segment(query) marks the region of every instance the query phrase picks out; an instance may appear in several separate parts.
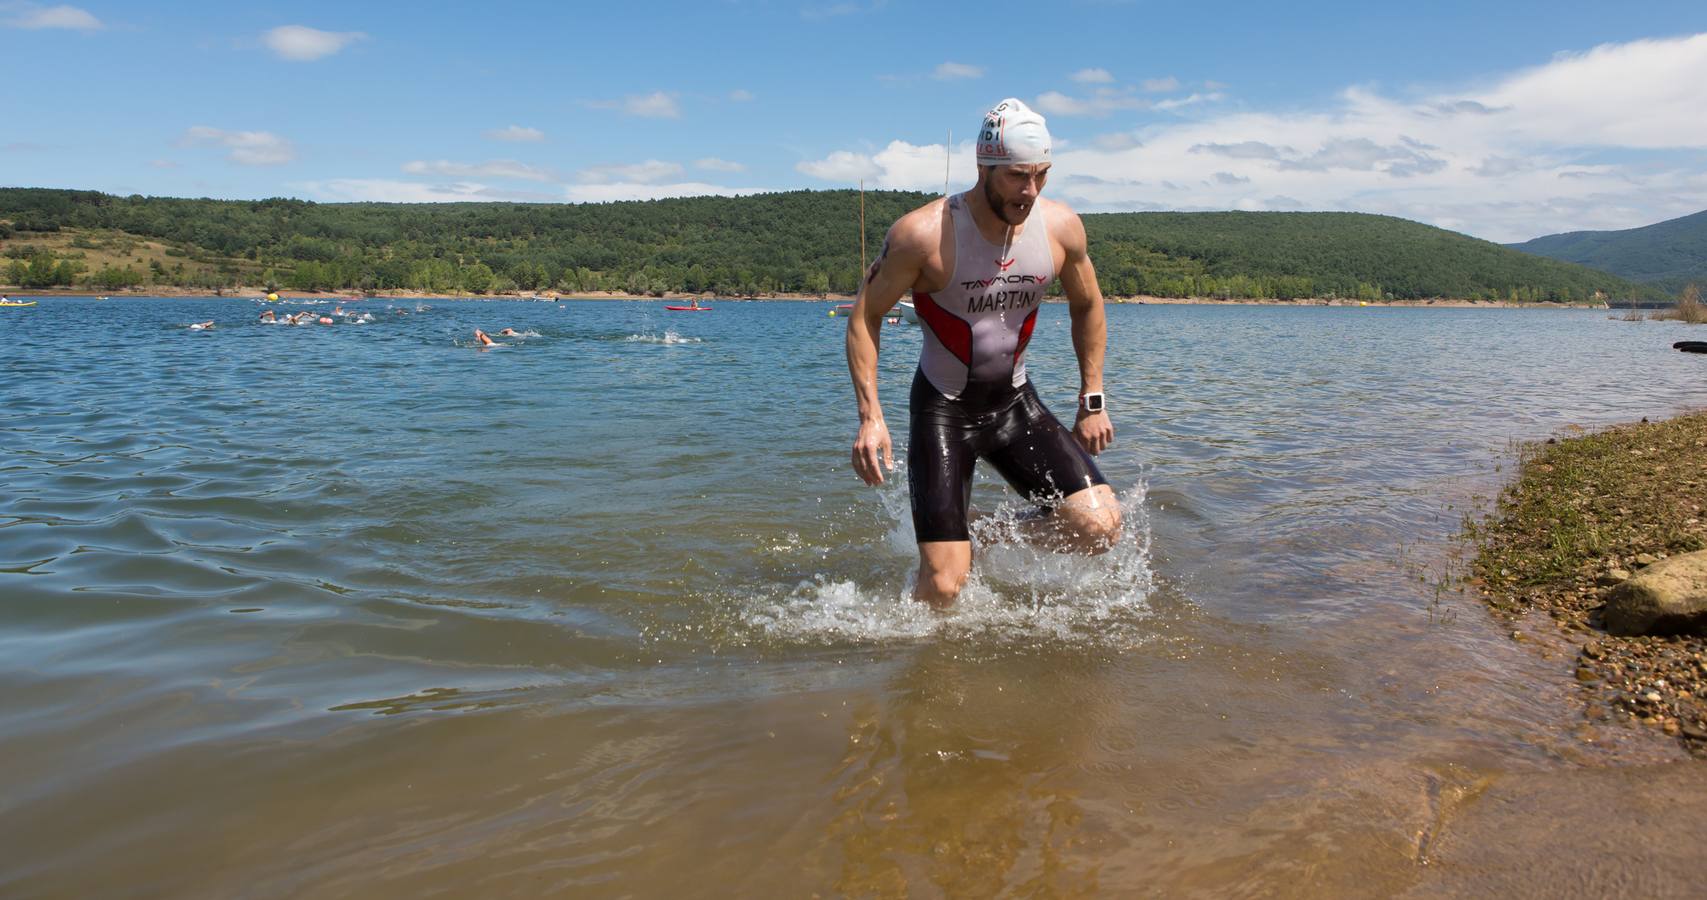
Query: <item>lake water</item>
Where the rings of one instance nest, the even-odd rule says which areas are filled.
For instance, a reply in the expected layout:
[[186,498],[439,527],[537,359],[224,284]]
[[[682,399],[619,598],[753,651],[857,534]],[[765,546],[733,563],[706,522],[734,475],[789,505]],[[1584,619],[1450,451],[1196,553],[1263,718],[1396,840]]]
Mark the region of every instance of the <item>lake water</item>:
[[[1007,539],[1014,497],[983,473],[973,501],[992,516],[965,599],[952,615],[936,615],[906,600],[914,558],[904,479],[865,489],[847,466],[856,418],[842,351],[843,324],[826,303],[717,301],[713,313],[670,313],[657,302],[360,301],[334,327],[260,325],[248,299],[50,298],[0,317],[0,894],[7,896],[340,897],[523,896],[1388,894],[1415,887],[1446,797],[1499,773],[1564,770],[1596,762],[1577,738],[1567,658],[1543,659],[1470,600],[1440,591],[1462,515],[1484,513],[1526,439],[1679,411],[1707,399],[1702,358],[1671,351],[1683,325],[1615,321],[1604,311],[1110,306],[1107,387],[1118,438],[1100,462],[1126,506],[1127,540],[1097,560],[1041,552]],[[1065,306],[1045,307],[1027,362],[1046,404],[1070,412],[1077,383]],[[898,445],[920,336],[913,326],[884,327],[880,389]],[[472,328],[524,332],[489,352],[473,349]]]

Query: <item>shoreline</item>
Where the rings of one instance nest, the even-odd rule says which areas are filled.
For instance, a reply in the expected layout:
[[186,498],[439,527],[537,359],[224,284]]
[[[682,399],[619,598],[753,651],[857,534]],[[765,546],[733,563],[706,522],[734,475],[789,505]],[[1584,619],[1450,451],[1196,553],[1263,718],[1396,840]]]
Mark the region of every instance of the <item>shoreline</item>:
[[[853,294],[772,292],[748,296],[724,296],[706,292],[645,295],[606,291],[576,292],[507,292],[488,294],[437,294],[406,289],[378,292],[274,290],[281,299],[319,299],[346,302],[365,300],[539,300],[684,301],[808,301],[850,303],[856,298]],[[1448,308],[1460,309],[1610,309],[1606,302],[1572,303],[1552,301],[1520,302],[1447,298],[1364,301],[1333,298],[1267,299],[1172,298],[1146,295],[1104,297],[1106,303],[1113,305],[1136,305],[1356,307]],[[255,299],[269,293],[261,288],[244,287],[214,291],[164,286],[144,289],[127,289],[104,292],[62,287],[7,291],[14,300],[36,297],[141,297]],[[1051,297],[1044,302],[1063,303],[1064,299]]]
[[1701,512],[1707,505],[1707,476],[1702,476],[1698,457],[1707,442],[1707,410],[1693,410],[1653,423],[1647,419],[1598,432],[1536,441],[1521,448],[1517,473],[1483,522],[1465,522],[1474,555],[1467,580],[1492,612],[1513,627],[1512,640],[1527,641],[1545,658],[1559,659],[1559,679],[1578,683],[1583,719],[1577,737],[1589,744],[1630,737],[1630,731],[1608,735],[1612,727],[1638,728],[1674,738],[1695,758],[1707,758],[1707,638],[1699,635],[1619,636],[1606,631],[1600,612],[1612,587],[1661,559],[1707,547],[1707,527]]

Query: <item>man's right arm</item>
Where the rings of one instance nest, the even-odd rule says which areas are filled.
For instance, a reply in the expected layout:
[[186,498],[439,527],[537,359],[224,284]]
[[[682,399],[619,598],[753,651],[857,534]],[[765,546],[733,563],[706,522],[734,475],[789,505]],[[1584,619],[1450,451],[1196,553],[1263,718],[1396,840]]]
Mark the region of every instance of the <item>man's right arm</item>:
[[877,363],[882,319],[918,280],[924,263],[923,245],[915,233],[914,214],[910,214],[893,225],[878,256],[869,269],[849,316],[846,338],[847,361],[858,404],[859,428],[851,455],[854,470],[867,485],[883,484],[885,470],[893,470],[891,442],[877,394]]

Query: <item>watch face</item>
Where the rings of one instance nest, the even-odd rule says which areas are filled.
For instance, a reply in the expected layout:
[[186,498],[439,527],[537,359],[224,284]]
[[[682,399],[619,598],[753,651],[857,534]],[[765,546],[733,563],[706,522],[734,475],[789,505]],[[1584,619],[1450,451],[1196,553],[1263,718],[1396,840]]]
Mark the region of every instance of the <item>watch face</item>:
[[1104,408],[1104,398],[1102,394],[1098,393],[1094,393],[1085,395],[1082,402],[1087,412],[1102,412]]

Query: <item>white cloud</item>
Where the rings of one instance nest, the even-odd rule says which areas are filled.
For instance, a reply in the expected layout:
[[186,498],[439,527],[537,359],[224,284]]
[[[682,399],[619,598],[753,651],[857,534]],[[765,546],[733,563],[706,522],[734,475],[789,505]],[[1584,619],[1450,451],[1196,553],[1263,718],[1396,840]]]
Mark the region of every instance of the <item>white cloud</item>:
[[238,164],[260,166],[285,164],[293,161],[297,155],[290,141],[270,132],[260,131],[246,131],[232,132],[205,126],[195,126],[186,130],[177,143],[181,146],[219,146],[228,149],[227,160]]
[[463,182],[437,184],[380,179],[347,179],[303,182],[292,186],[313,199],[326,202],[371,202],[404,203],[498,201],[531,202],[549,202],[561,199],[558,195],[497,189],[479,183]]
[[636,164],[597,166],[584,169],[577,175],[580,181],[587,184],[610,184],[625,183],[654,184],[680,175],[684,170],[680,164],[655,160],[647,160]]
[[1089,84],[1105,84],[1114,82],[1113,76],[1108,70],[1101,68],[1086,68],[1073,73],[1071,77],[1074,82]]
[[1528,139],[1584,144],[1648,148],[1707,147],[1707,104],[1703,103],[1702,85],[1707,84],[1707,37],[1706,33],[1684,38],[1602,45],[1582,54],[1562,54],[1548,64],[1522,72],[1487,91],[1467,97],[1492,110],[1509,108],[1518,114],[1500,117]]
[[1141,82],[1141,86],[1144,91],[1152,93],[1163,93],[1178,90],[1180,86],[1180,82],[1172,76],[1156,79],[1148,79]]
[[1039,110],[1049,115],[1074,116],[1105,116],[1117,111],[1145,110],[1151,106],[1150,101],[1132,95],[1130,90],[1115,88],[1098,88],[1088,97],[1075,98],[1056,91],[1047,91],[1036,98],[1033,105]]
[[944,144],[914,145],[897,139],[875,154],[836,151],[823,159],[798,163],[795,168],[801,173],[840,185],[852,184],[863,178],[868,187],[880,189],[913,190],[941,190],[946,173],[971,179],[975,170],[975,154],[971,141],[955,145],[953,162],[946,161]]
[[491,139],[508,142],[539,142],[544,140],[544,134],[538,129],[516,125],[512,125],[505,128],[486,131],[485,136]]
[[95,16],[82,8],[67,5],[44,6],[34,3],[20,2],[16,3],[0,3],[0,14],[5,14],[5,18],[0,20],[0,25],[7,27],[32,30],[51,29],[64,29],[89,31],[102,29],[105,25]]
[[546,182],[559,180],[551,171],[512,160],[495,160],[478,163],[459,163],[446,160],[431,161],[412,161],[404,164],[401,169],[407,174],[451,177],[456,178],[493,178],[526,180]]
[[649,118],[677,118],[681,114],[675,96],[662,91],[656,91],[649,94],[628,96],[619,101],[587,101],[586,106],[598,109],[618,109],[630,116]]
[[[1226,111],[1209,105],[1215,90],[1169,101],[1168,109],[1194,104],[1199,116],[1191,121],[1164,119],[1069,145],[1058,141],[1051,194],[1083,210],[1188,209],[1336,209],[1397,215],[1499,241],[1515,241],[1558,231],[1632,227],[1707,209],[1707,126],[1700,86],[1707,83],[1707,34],[1672,39],[1639,41],[1560,55],[1549,63],[1491,78],[1480,87],[1413,99],[1353,87],[1320,109],[1282,112]],[[845,185],[862,176],[882,187],[937,189],[942,185],[943,149],[894,142],[877,154],[841,150],[795,167],[805,174]],[[1165,108],[1132,94],[1111,90],[1077,98],[1053,92],[1037,97],[1036,107],[1051,115],[1112,115],[1123,109]],[[970,155],[955,154],[954,175],[969,182],[975,173]],[[1054,129],[1070,134],[1071,122]]]
[[1201,103],[1214,102],[1224,99],[1223,94],[1212,92],[1210,93],[1193,93],[1183,98],[1174,98],[1158,101],[1153,105],[1154,109],[1167,111]]
[[697,159],[693,164],[695,168],[708,171],[731,172],[741,172],[746,170],[746,166],[740,163],[712,157]]
[[849,183],[867,178],[875,179],[881,174],[881,170],[868,155],[855,153],[850,151],[835,151],[823,160],[797,162],[796,170],[804,174],[827,181]]
[[973,65],[954,62],[943,62],[937,66],[933,73],[933,77],[939,80],[955,80],[974,79],[982,77],[985,71],[982,67]]
[[299,62],[314,61],[338,52],[351,43],[368,37],[362,32],[331,32],[298,25],[287,25],[270,29],[263,37],[263,43],[282,59]]
[[594,203],[633,200],[646,200],[695,196],[741,196],[763,193],[765,189],[732,187],[696,182],[653,184],[621,183],[572,185],[565,188],[564,198],[572,202]]
[[729,99],[736,102],[749,102],[755,99],[755,95],[751,92],[745,89],[735,89],[729,93]]
[[1103,150],[1114,151],[1131,149],[1140,146],[1142,142],[1135,134],[1127,132],[1099,135],[1092,139],[1093,146]]

